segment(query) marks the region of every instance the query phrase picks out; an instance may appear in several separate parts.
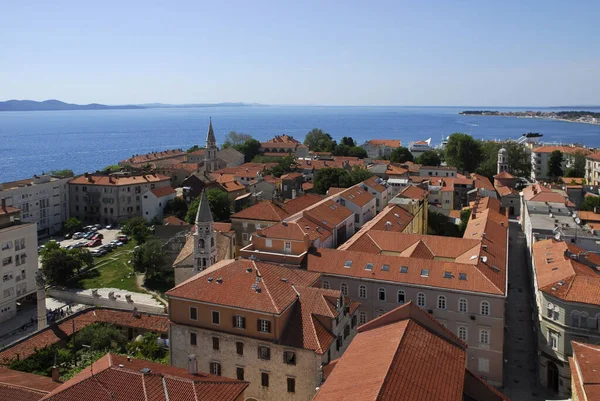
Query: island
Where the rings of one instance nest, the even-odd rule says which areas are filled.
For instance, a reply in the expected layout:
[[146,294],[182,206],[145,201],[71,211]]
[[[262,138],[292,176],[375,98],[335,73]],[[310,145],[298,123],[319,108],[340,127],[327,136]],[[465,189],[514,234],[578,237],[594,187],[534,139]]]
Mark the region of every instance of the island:
[[0,102],[0,111],[47,111],[70,110],[100,110],[123,109],[144,109],[145,107],[134,105],[116,105],[112,106],[94,103],[85,105],[80,105],[67,103],[57,100],[52,99],[52,100],[41,101],[25,100],[9,100]]
[[600,113],[588,111],[501,111],[479,110],[468,110],[457,113],[460,115],[475,116],[498,116],[524,118],[537,118],[580,123],[595,124],[600,124]]

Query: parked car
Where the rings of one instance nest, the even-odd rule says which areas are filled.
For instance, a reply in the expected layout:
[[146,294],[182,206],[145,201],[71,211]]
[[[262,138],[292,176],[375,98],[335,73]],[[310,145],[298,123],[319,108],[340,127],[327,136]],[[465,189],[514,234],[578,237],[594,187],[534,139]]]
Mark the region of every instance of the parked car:
[[64,239],[71,239],[72,235],[71,233],[68,233],[64,235]]
[[99,230],[100,229],[101,229],[104,227],[100,224],[95,224],[94,227]]
[[96,247],[102,245],[102,240],[100,239],[96,239],[91,241],[87,244],[87,247]]
[[127,243],[129,239],[126,235],[121,235],[117,237],[118,240],[123,243]]
[[111,243],[112,244],[116,246],[116,247],[123,246],[123,243],[121,241],[117,240],[112,240]]
[[101,249],[108,253],[108,252],[112,252],[113,249],[111,245],[109,244],[107,244],[100,247],[100,249]]
[[90,231],[91,232],[86,232],[84,236],[82,237],[85,239],[91,239],[94,234],[94,232]]
[[74,239],[79,239],[83,237],[84,233],[80,232],[75,232],[72,237]]
[[110,230],[114,227],[113,226],[109,224],[109,226],[108,224],[105,228],[108,230]]
[[95,233],[92,237],[91,239],[102,239],[104,238],[103,234],[99,233]]
[[89,252],[95,257],[99,257],[104,255],[107,253],[104,250],[100,249],[96,249]]

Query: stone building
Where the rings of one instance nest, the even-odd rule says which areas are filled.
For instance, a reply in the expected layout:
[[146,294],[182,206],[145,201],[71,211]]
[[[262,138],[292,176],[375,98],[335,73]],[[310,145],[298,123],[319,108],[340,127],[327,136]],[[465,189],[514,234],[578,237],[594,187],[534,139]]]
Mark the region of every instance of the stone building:
[[191,354],[196,356],[199,371],[251,382],[246,391],[246,400],[311,400],[322,380],[322,367],[341,356],[354,336],[357,323],[354,313],[358,305],[341,295],[340,291],[317,288],[321,274],[250,260],[241,259],[221,261],[167,292],[169,307],[171,365],[179,367],[186,367]]

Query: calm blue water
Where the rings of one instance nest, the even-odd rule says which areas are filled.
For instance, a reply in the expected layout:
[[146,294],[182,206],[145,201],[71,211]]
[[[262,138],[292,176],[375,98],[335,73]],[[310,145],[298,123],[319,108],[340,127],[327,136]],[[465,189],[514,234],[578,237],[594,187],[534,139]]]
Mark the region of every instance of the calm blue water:
[[230,130],[252,134],[257,140],[265,140],[283,132],[302,140],[307,132],[316,127],[321,128],[337,139],[349,135],[360,143],[373,138],[400,139],[405,146],[411,141],[432,137],[435,145],[441,138],[454,132],[466,132],[477,138],[494,139],[518,138],[524,132],[543,132],[545,141],[579,142],[591,146],[600,147],[600,126],[563,122],[505,117],[481,117],[459,116],[458,111],[472,108],[362,107],[342,107],[270,106],[266,107],[154,109],[132,110],[78,111],[18,112],[0,112],[0,182],[19,179],[54,169],[70,168],[77,173],[97,170],[133,155],[169,148],[187,148],[195,144],[204,144],[210,115],[219,143]]

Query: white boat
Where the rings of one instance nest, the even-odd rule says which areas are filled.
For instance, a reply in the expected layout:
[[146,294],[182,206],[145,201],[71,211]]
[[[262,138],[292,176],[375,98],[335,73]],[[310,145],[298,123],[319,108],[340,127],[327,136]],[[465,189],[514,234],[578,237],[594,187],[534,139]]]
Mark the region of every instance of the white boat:
[[431,138],[428,138],[428,139],[424,141],[420,141],[412,142],[409,145],[409,150],[415,158],[427,151],[432,150],[431,143]]

